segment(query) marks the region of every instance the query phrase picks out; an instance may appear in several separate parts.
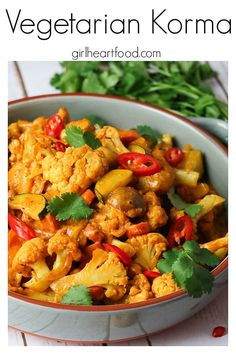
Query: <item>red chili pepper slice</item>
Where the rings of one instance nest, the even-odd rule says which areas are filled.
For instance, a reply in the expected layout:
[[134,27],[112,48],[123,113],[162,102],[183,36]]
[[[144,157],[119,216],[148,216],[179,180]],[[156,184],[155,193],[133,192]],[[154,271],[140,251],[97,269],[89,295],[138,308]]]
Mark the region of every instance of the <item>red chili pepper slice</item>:
[[169,247],[171,248],[175,247],[176,243],[179,245],[182,238],[186,241],[190,240],[192,236],[194,227],[192,219],[187,215],[184,215],[175,221],[172,225],[170,229],[168,234],[167,239],[169,243]]
[[115,253],[127,267],[128,266],[132,263],[132,260],[130,256],[129,256],[122,250],[118,247],[117,246],[106,243],[102,243],[103,247],[108,251]]
[[11,229],[16,232],[18,236],[24,238],[25,240],[29,240],[36,237],[35,231],[29,226],[24,222],[18,218],[9,213],[8,214],[8,223]]
[[57,138],[59,137],[62,130],[65,126],[64,127],[64,123],[61,117],[57,114],[56,114],[52,116],[47,120],[47,122],[45,126],[45,134],[51,136],[55,137],[53,138]]
[[148,278],[154,279],[156,278],[162,275],[161,274],[161,273],[156,271],[146,270],[142,273]]
[[138,176],[149,176],[154,174],[160,171],[161,170],[161,166],[159,162],[151,156],[146,154],[143,154],[135,152],[128,152],[126,153],[120,154],[117,159],[119,163],[123,168],[127,169],[132,170],[135,175]]
[[221,326],[218,326],[214,328],[212,332],[212,336],[215,337],[220,337],[224,335],[226,331],[225,327]]
[[167,150],[164,156],[166,160],[172,167],[176,167],[183,159],[184,158],[184,154],[182,150],[180,148],[176,147],[172,147]]
[[61,152],[65,152],[65,151],[68,146],[69,145],[66,145],[61,142],[55,142],[54,141],[53,146],[56,150]]

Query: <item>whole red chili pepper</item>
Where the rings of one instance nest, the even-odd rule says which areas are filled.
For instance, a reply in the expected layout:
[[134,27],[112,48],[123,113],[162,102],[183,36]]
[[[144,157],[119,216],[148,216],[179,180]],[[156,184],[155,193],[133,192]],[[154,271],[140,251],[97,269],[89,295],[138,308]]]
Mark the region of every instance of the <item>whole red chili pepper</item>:
[[103,243],[102,246],[108,251],[115,253],[127,267],[128,266],[132,263],[132,261],[131,257],[126,254],[126,252],[125,252],[118,247],[117,246],[106,243]]
[[59,137],[61,132],[64,128],[64,123],[61,117],[57,114],[55,114],[48,119],[44,129],[46,135],[53,136],[54,138],[58,138]]
[[176,243],[179,245],[182,238],[186,241],[190,240],[192,236],[194,227],[192,219],[187,215],[184,215],[176,220],[171,226],[168,234],[167,238],[169,245],[170,249],[171,248],[175,247]]
[[16,234],[20,237],[24,238],[25,240],[29,240],[35,237],[36,237],[35,231],[29,226],[24,222],[18,218],[9,213],[8,214],[8,223],[11,229],[16,232]]
[[180,148],[176,147],[172,147],[167,150],[164,156],[166,160],[172,167],[176,167],[183,159],[184,158],[184,154],[182,150]]
[[221,326],[218,326],[214,328],[212,332],[212,336],[215,337],[220,337],[224,335],[226,330],[225,327]]
[[117,159],[119,163],[123,168],[127,169],[132,170],[135,175],[138,176],[149,176],[161,171],[161,166],[159,162],[151,156],[150,155],[134,152],[128,152],[126,153],[120,154]]

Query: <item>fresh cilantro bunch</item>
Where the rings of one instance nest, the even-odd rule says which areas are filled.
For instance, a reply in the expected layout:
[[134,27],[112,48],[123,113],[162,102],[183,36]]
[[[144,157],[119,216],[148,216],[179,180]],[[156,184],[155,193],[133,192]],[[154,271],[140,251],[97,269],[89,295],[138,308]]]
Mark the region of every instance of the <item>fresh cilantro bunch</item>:
[[98,149],[101,145],[100,141],[97,139],[93,133],[89,131],[85,132],[79,127],[75,126],[71,126],[65,128],[66,134],[65,139],[67,142],[71,147],[79,147],[83,146],[87,144],[89,146],[93,149]]
[[126,97],[160,106],[177,112],[185,116],[207,117],[220,118],[227,121],[228,113],[228,105],[217,98],[206,80],[213,78],[217,78],[217,73],[213,71],[209,64],[196,61],[120,61],[101,62],[97,61],[73,61],[69,62],[61,62],[64,72],[55,74],[50,81],[53,86],[62,92],[82,92],[89,93],[108,94]]
[[192,218],[194,218],[200,211],[202,207],[200,204],[193,204],[185,202],[179,195],[175,193],[175,190],[173,186],[167,193],[168,198],[174,207],[179,210],[182,210]]
[[213,285],[213,277],[210,272],[206,267],[216,267],[220,262],[219,257],[204,248],[200,248],[199,244],[195,241],[191,240],[184,243],[183,245],[183,249],[173,248],[170,250],[163,253],[163,259],[159,260],[157,264],[158,270],[162,273],[173,273],[176,283],[186,291],[191,296],[195,298],[200,297],[205,293],[210,293]]
[[61,197],[55,197],[48,202],[47,207],[47,211],[54,215],[58,221],[63,221],[67,220],[72,217],[76,219],[77,220],[79,220],[90,217],[92,215],[93,211],[85,202],[81,196],[75,193],[65,193],[61,195],[59,196]]
[[87,287],[83,285],[80,285],[76,286],[72,286],[63,296],[61,302],[62,304],[81,305],[92,305],[92,298]]

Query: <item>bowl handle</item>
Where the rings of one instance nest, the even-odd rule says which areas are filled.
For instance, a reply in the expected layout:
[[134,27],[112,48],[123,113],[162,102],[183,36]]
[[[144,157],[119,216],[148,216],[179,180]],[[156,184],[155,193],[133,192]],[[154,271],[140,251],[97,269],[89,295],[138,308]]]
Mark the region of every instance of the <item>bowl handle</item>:
[[205,118],[199,117],[201,118],[188,118],[190,121],[204,129],[217,138],[226,145],[228,145],[228,123],[219,119],[211,118]]

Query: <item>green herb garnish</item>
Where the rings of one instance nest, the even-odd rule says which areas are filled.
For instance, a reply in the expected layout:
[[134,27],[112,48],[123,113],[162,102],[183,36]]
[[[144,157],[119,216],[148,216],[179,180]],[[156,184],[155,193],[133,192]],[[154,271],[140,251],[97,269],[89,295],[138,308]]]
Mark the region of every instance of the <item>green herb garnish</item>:
[[83,285],[79,285],[77,286],[73,286],[68,290],[66,294],[63,295],[61,302],[62,304],[81,305],[92,305],[92,300],[91,296],[87,287]]
[[193,204],[185,202],[179,195],[175,193],[175,189],[172,187],[167,194],[168,198],[174,207],[179,210],[182,210],[192,218],[193,218],[199,213],[202,208],[202,205],[198,204]]
[[140,125],[136,127],[136,129],[141,136],[146,137],[150,140],[152,144],[156,144],[159,139],[160,139],[162,135],[158,132],[150,127],[146,125]]
[[210,293],[212,289],[214,279],[209,270],[205,266],[213,267],[216,266],[220,263],[219,257],[204,248],[200,248],[199,244],[195,241],[191,240],[184,243],[183,245],[183,249],[172,248],[172,249],[163,253],[163,259],[159,260],[157,264],[158,270],[162,273],[173,273],[176,283],[186,291],[191,296],[195,298],[200,297],[205,293]]
[[58,221],[63,221],[67,220],[72,217],[76,219],[77,220],[79,220],[90,217],[92,215],[93,211],[85,202],[81,196],[75,193],[65,193],[60,196],[61,197],[56,197],[52,199],[48,202],[47,209],[47,211],[54,215]]
[[83,146],[87,144],[89,146],[93,149],[96,149],[101,146],[101,142],[97,139],[93,133],[89,131],[85,132],[79,127],[76,126],[66,127],[66,134],[65,139],[70,146],[75,147],[79,147]]

